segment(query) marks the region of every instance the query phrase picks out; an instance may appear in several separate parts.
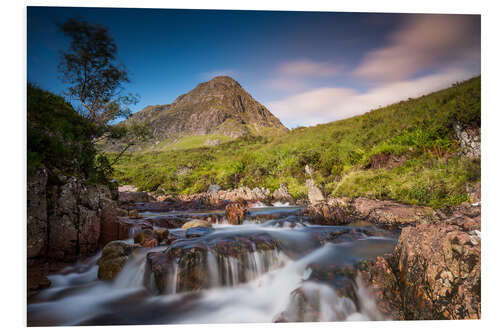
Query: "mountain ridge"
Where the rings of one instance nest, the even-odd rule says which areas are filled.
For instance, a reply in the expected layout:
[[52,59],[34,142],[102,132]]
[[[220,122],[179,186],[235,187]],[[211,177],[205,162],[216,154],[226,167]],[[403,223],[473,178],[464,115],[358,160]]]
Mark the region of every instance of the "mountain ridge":
[[[126,126],[136,121],[147,125],[151,132],[151,137],[141,148],[149,147],[153,149],[161,150],[170,144],[184,137],[214,135],[229,140],[248,135],[261,136],[269,136],[282,134],[288,132],[287,128],[263,105],[257,101],[235,80],[228,76],[217,76],[210,80],[199,84],[193,89],[186,93],[179,96],[170,104],[148,106],[119,124]],[[207,145],[217,144],[220,140],[211,140],[207,136]],[[118,150],[116,143],[106,150]]]

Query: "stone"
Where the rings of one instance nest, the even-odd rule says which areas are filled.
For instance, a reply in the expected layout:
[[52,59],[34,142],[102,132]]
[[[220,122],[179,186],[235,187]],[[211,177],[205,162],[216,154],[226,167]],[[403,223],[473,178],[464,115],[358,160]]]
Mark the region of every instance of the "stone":
[[315,184],[313,179],[307,179],[306,182],[306,186],[308,190],[308,199],[312,206],[325,201],[325,198],[320,190]]
[[110,280],[114,279],[123,268],[130,257],[135,250],[141,248],[138,244],[130,244],[123,241],[114,241],[107,244],[103,249],[102,254],[97,263],[99,267],[98,272],[98,278],[102,280]]
[[47,198],[46,189],[48,177],[47,170],[43,168],[39,168],[34,175],[28,175],[27,192],[27,254],[28,258],[32,258],[39,257],[44,255],[48,244],[47,243],[48,232],[47,227]]
[[143,229],[134,236],[134,244],[138,244],[142,246],[143,247],[152,248],[158,246],[159,242],[157,234],[151,229]]
[[208,188],[208,192],[213,193],[217,193],[221,188],[222,187],[216,184],[211,184]]
[[276,190],[273,193],[273,199],[277,201],[284,202],[294,203],[294,201],[293,197],[289,194],[287,186],[284,184],[280,184],[280,187]]
[[241,202],[236,202],[230,204],[226,206],[225,211],[225,215],[229,223],[235,225],[239,225],[243,223],[244,216],[248,213],[248,212],[247,208],[245,204]]
[[312,223],[316,224],[331,225],[340,225],[347,224],[352,222],[352,213],[348,206],[337,203],[331,203],[321,202],[314,205],[309,205],[306,210],[306,214],[310,217]]
[[211,227],[211,226],[210,222],[203,220],[198,219],[194,219],[192,220],[187,222],[182,225],[182,229],[188,229],[198,227]]
[[463,126],[456,123],[452,126],[458,139],[464,155],[469,158],[477,158],[481,157],[481,128],[479,127]]
[[100,219],[96,211],[87,208],[83,206],[78,206],[79,214],[79,226],[78,228],[79,232],[78,236],[79,252],[80,256],[86,257],[91,255],[97,252],[98,248],[98,243],[100,236],[101,227],[100,223]]

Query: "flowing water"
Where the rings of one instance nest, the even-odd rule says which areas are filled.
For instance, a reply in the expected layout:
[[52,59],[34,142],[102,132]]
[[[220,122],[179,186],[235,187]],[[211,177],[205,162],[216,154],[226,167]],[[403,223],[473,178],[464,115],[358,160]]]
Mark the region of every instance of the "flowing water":
[[[65,325],[152,324],[207,323],[234,323],[292,321],[382,320],[368,289],[357,278],[341,273],[343,267],[351,267],[360,261],[391,252],[398,236],[367,225],[329,226],[310,225],[305,217],[298,214],[300,207],[281,205],[277,207],[252,207],[249,218],[240,226],[227,225],[222,217],[211,233],[186,240],[185,231],[178,229],[169,230],[180,238],[172,246],[184,251],[203,249],[194,266],[184,256],[172,261],[162,276],[152,274],[147,257],[148,252],[164,253],[168,246],[136,250],[114,281],[100,281],[97,277],[99,253],[94,257],[66,268],[58,274],[49,276],[52,286],[28,301],[28,325],[33,326]],[[190,215],[198,218],[206,215],[223,214],[219,211],[167,213]],[[143,213],[148,217],[162,213]],[[192,279],[201,281],[195,288]]]

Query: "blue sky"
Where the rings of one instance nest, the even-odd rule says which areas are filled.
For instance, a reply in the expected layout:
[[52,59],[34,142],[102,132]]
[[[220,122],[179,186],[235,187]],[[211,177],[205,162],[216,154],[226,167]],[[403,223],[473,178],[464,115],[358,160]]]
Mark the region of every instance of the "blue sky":
[[107,27],[117,43],[119,60],[128,68],[132,82],[126,86],[127,91],[140,94],[140,102],[133,108],[136,112],[148,105],[171,103],[177,96],[192,89],[199,83],[218,75],[231,75],[255,98],[266,106],[290,128],[300,125],[312,125],[345,118],[410,97],[416,97],[480,73],[480,16],[461,15],[379,14],[308,12],[236,11],[93,8],[28,7],[28,23],[27,66],[28,80],[54,93],[62,94],[65,88],[58,77],[57,67],[59,50],[65,50],[70,42],[57,31],[55,23],[78,15],[90,22],[99,23]]

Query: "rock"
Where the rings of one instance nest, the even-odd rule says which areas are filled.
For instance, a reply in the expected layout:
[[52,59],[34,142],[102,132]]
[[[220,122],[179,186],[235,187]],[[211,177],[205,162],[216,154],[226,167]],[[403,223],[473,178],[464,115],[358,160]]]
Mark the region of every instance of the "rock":
[[120,217],[123,212],[118,206],[116,202],[109,199],[102,199],[101,202],[101,234],[99,242],[101,246],[103,246],[111,241],[129,238],[129,230],[135,223],[126,219],[127,218]]
[[119,198],[119,190],[118,181],[114,179],[113,179],[109,182],[109,186],[111,197],[109,197],[113,200],[117,201]]
[[37,170],[35,174],[28,176],[27,191],[27,254],[28,258],[32,258],[42,256],[44,255],[47,247],[47,239],[48,235],[47,224],[47,200],[46,189],[48,177],[47,170],[43,168]]
[[435,212],[429,207],[425,207],[402,204],[390,201],[384,201],[365,198],[356,198],[348,204],[358,219],[367,220],[376,224],[381,224],[387,227],[401,227],[405,225],[412,225],[427,222],[432,222],[437,220],[438,218]]
[[477,158],[481,157],[481,127],[462,126],[456,123],[453,126],[456,135],[460,143],[462,149],[465,156],[469,158]]
[[157,228],[153,230],[155,234],[159,244],[167,240],[170,234],[169,230],[165,228]]
[[208,188],[208,192],[213,193],[211,194],[216,193],[221,189],[221,188],[222,187],[216,184],[211,184]]
[[131,218],[135,219],[142,218],[139,215],[137,210],[132,210],[128,212],[128,217]]
[[100,218],[97,212],[89,209],[83,206],[78,206],[79,214],[79,225],[78,229],[79,231],[78,238],[79,250],[79,254],[84,257],[89,256],[97,252],[101,229]]
[[280,184],[280,187],[276,190],[273,193],[273,199],[277,201],[284,202],[294,203],[294,201],[293,197],[289,194],[287,186],[284,184]]
[[197,226],[199,227],[195,227],[187,229],[186,234],[186,238],[191,238],[202,237],[214,231],[212,227]]
[[316,224],[331,225],[340,225],[347,224],[352,222],[352,212],[349,207],[340,203],[336,202],[332,202],[328,203],[324,202],[321,202],[314,205],[309,205],[307,208],[306,213],[310,218],[312,223]]
[[248,213],[248,211],[245,205],[241,202],[236,202],[230,204],[226,206],[225,211],[225,215],[229,223],[235,225],[239,225],[243,223],[244,216]]
[[313,179],[307,179],[306,182],[306,186],[308,190],[308,198],[311,205],[315,205],[321,202],[325,201],[325,199],[322,193],[318,187],[315,184]]
[[119,202],[121,203],[136,202],[145,202],[154,201],[154,198],[150,196],[147,192],[119,192]]
[[[150,252],[147,256],[145,277],[150,276],[152,284],[148,286],[154,293],[167,294],[172,293],[174,284],[176,292],[187,291],[195,291],[209,288],[215,285],[226,286],[247,282],[257,277],[256,273],[249,269],[248,264],[249,256],[256,251],[261,254],[260,260],[262,273],[269,271],[277,262],[277,252],[279,248],[279,243],[266,233],[254,233],[256,234],[222,236],[211,240],[197,239],[177,240],[163,252]],[[173,281],[174,275],[178,280]],[[210,257],[216,262],[210,261]],[[237,269],[234,273],[231,269]],[[235,262],[231,266],[230,262]],[[217,267],[218,263],[223,263]]]
[[138,191],[137,187],[130,185],[121,185],[123,186],[119,186],[118,189],[119,192],[136,192]]
[[198,227],[210,227],[211,229],[211,225],[208,221],[197,219],[195,219],[185,223],[182,225],[182,229],[186,229]]
[[141,248],[136,244],[129,244],[125,242],[121,241],[114,241],[107,244],[104,248],[101,256],[97,263],[99,267],[98,272],[98,278],[102,280],[110,280],[114,279],[123,268],[135,249]]
[[405,319],[480,319],[481,283],[481,254],[480,239],[475,238],[460,226],[449,222],[434,225],[425,224],[404,228],[394,253],[400,277],[401,294],[404,306],[403,308]]
[[134,237],[134,244],[138,244],[142,246],[143,247],[152,248],[158,246],[159,242],[157,233],[150,229],[144,229],[137,233]]

